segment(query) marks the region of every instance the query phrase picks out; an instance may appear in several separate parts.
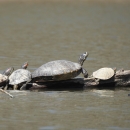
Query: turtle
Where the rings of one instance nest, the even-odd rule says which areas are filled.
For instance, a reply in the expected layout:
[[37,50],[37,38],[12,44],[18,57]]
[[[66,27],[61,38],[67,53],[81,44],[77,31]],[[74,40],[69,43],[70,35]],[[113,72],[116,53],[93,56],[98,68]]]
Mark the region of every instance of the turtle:
[[47,82],[45,81],[56,81],[65,80],[73,78],[77,76],[82,72],[84,76],[84,77],[88,77],[88,74],[86,70],[82,67],[84,62],[86,59],[88,55],[88,53],[86,52],[81,55],[80,56],[78,62],[79,63],[71,62],[73,61],[63,60],[59,60],[51,61],[47,63],[44,64],[38,68],[33,72],[32,73],[32,81],[34,82],[43,81]]
[[9,85],[11,85],[12,86],[13,84],[13,88],[14,90],[19,89],[22,87],[26,86],[27,83],[31,81],[32,76],[30,71],[26,70],[27,66],[28,66],[28,62],[25,62],[21,67],[21,69],[18,69],[13,72],[9,77]]
[[9,79],[8,79],[10,74],[13,72],[14,68],[12,67],[11,67],[7,69],[1,74],[0,75],[0,91],[8,95],[12,98],[13,98],[13,94],[12,96],[11,94],[4,90],[3,89],[7,88],[9,83]]
[[100,80],[107,80],[113,77],[116,72],[116,68],[113,69],[108,67],[104,67],[97,70],[98,71],[93,72],[91,77],[95,78],[98,83],[99,81]]
[[9,79],[8,79],[12,72],[13,72],[14,68],[12,67],[11,67],[7,69],[1,74],[0,75],[0,88],[1,88],[5,89],[8,85],[9,81]]

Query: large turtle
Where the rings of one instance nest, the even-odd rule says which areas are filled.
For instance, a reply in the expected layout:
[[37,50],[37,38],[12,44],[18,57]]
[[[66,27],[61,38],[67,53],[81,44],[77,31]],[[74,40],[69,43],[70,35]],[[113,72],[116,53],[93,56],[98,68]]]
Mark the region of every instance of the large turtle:
[[113,77],[116,72],[116,68],[112,69],[113,68],[103,67],[105,68],[101,68],[94,72],[93,73],[91,77],[95,78],[97,82],[100,80],[107,80]]
[[56,81],[65,80],[73,78],[77,76],[82,72],[84,76],[84,77],[88,77],[88,73],[87,72],[82,66],[88,55],[88,53],[86,52],[82,54],[79,58],[79,63],[77,63],[65,60],[57,60],[49,62],[45,64],[44,64],[33,72],[32,75],[33,82],[39,81],[43,80],[41,81]]
[[14,90],[19,89],[24,86],[29,82],[31,81],[31,76],[32,78],[31,73],[31,72],[27,70],[26,69],[28,65],[28,62],[25,62],[21,67],[21,69],[18,69],[16,70],[10,75],[9,80],[9,85],[13,85],[13,88]]

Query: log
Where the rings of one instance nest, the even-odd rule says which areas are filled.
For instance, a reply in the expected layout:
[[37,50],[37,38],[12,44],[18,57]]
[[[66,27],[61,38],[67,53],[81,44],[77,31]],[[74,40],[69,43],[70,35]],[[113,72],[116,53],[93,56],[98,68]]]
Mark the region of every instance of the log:
[[112,90],[121,89],[130,90],[130,70],[118,70],[112,78],[107,80],[99,80],[99,82],[96,81],[95,78],[90,77],[88,78],[76,78],[62,81],[58,81],[42,82],[36,82],[41,86],[36,86],[28,87],[26,88],[33,91],[34,90],[45,90],[43,91],[48,90],[46,91],[51,90],[62,91],[63,89],[63,91],[67,90],[72,91],[86,90],[99,89],[107,89]]

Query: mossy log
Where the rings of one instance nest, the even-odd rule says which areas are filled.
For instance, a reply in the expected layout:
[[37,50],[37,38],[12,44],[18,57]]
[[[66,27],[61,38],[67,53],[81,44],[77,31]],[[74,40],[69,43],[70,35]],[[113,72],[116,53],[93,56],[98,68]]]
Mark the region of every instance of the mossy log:
[[76,78],[68,80],[60,81],[43,82],[39,82],[37,83],[41,86],[34,86],[30,88],[29,87],[26,89],[35,90],[55,90],[57,91],[62,90],[66,91],[64,90],[74,91],[79,90],[83,90],[100,89],[108,89],[112,90],[119,89],[126,89],[130,90],[130,70],[118,70],[112,78],[108,80],[99,80],[99,82],[98,82],[93,78]]

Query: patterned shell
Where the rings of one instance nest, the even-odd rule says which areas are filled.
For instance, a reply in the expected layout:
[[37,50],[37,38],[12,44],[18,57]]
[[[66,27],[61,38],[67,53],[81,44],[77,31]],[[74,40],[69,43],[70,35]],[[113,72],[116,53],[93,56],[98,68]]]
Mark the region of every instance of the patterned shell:
[[102,68],[94,72],[93,73],[93,77],[104,80],[110,79],[114,74],[114,70],[111,68],[103,67],[105,68]]
[[7,80],[7,76],[0,74],[0,83],[1,83]]
[[30,81],[31,79],[31,72],[27,71],[29,70],[21,69],[19,69],[15,71],[10,75],[9,80],[10,81],[9,84],[13,85],[22,83],[23,82]]
[[38,77],[42,77],[42,79],[47,80],[63,80],[73,78],[77,76],[81,73],[81,65],[79,63],[75,63],[70,61],[64,60],[55,60],[57,61],[52,61],[42,65],[42,66],[37,69],[32,73],[32,77],[33,79]]

